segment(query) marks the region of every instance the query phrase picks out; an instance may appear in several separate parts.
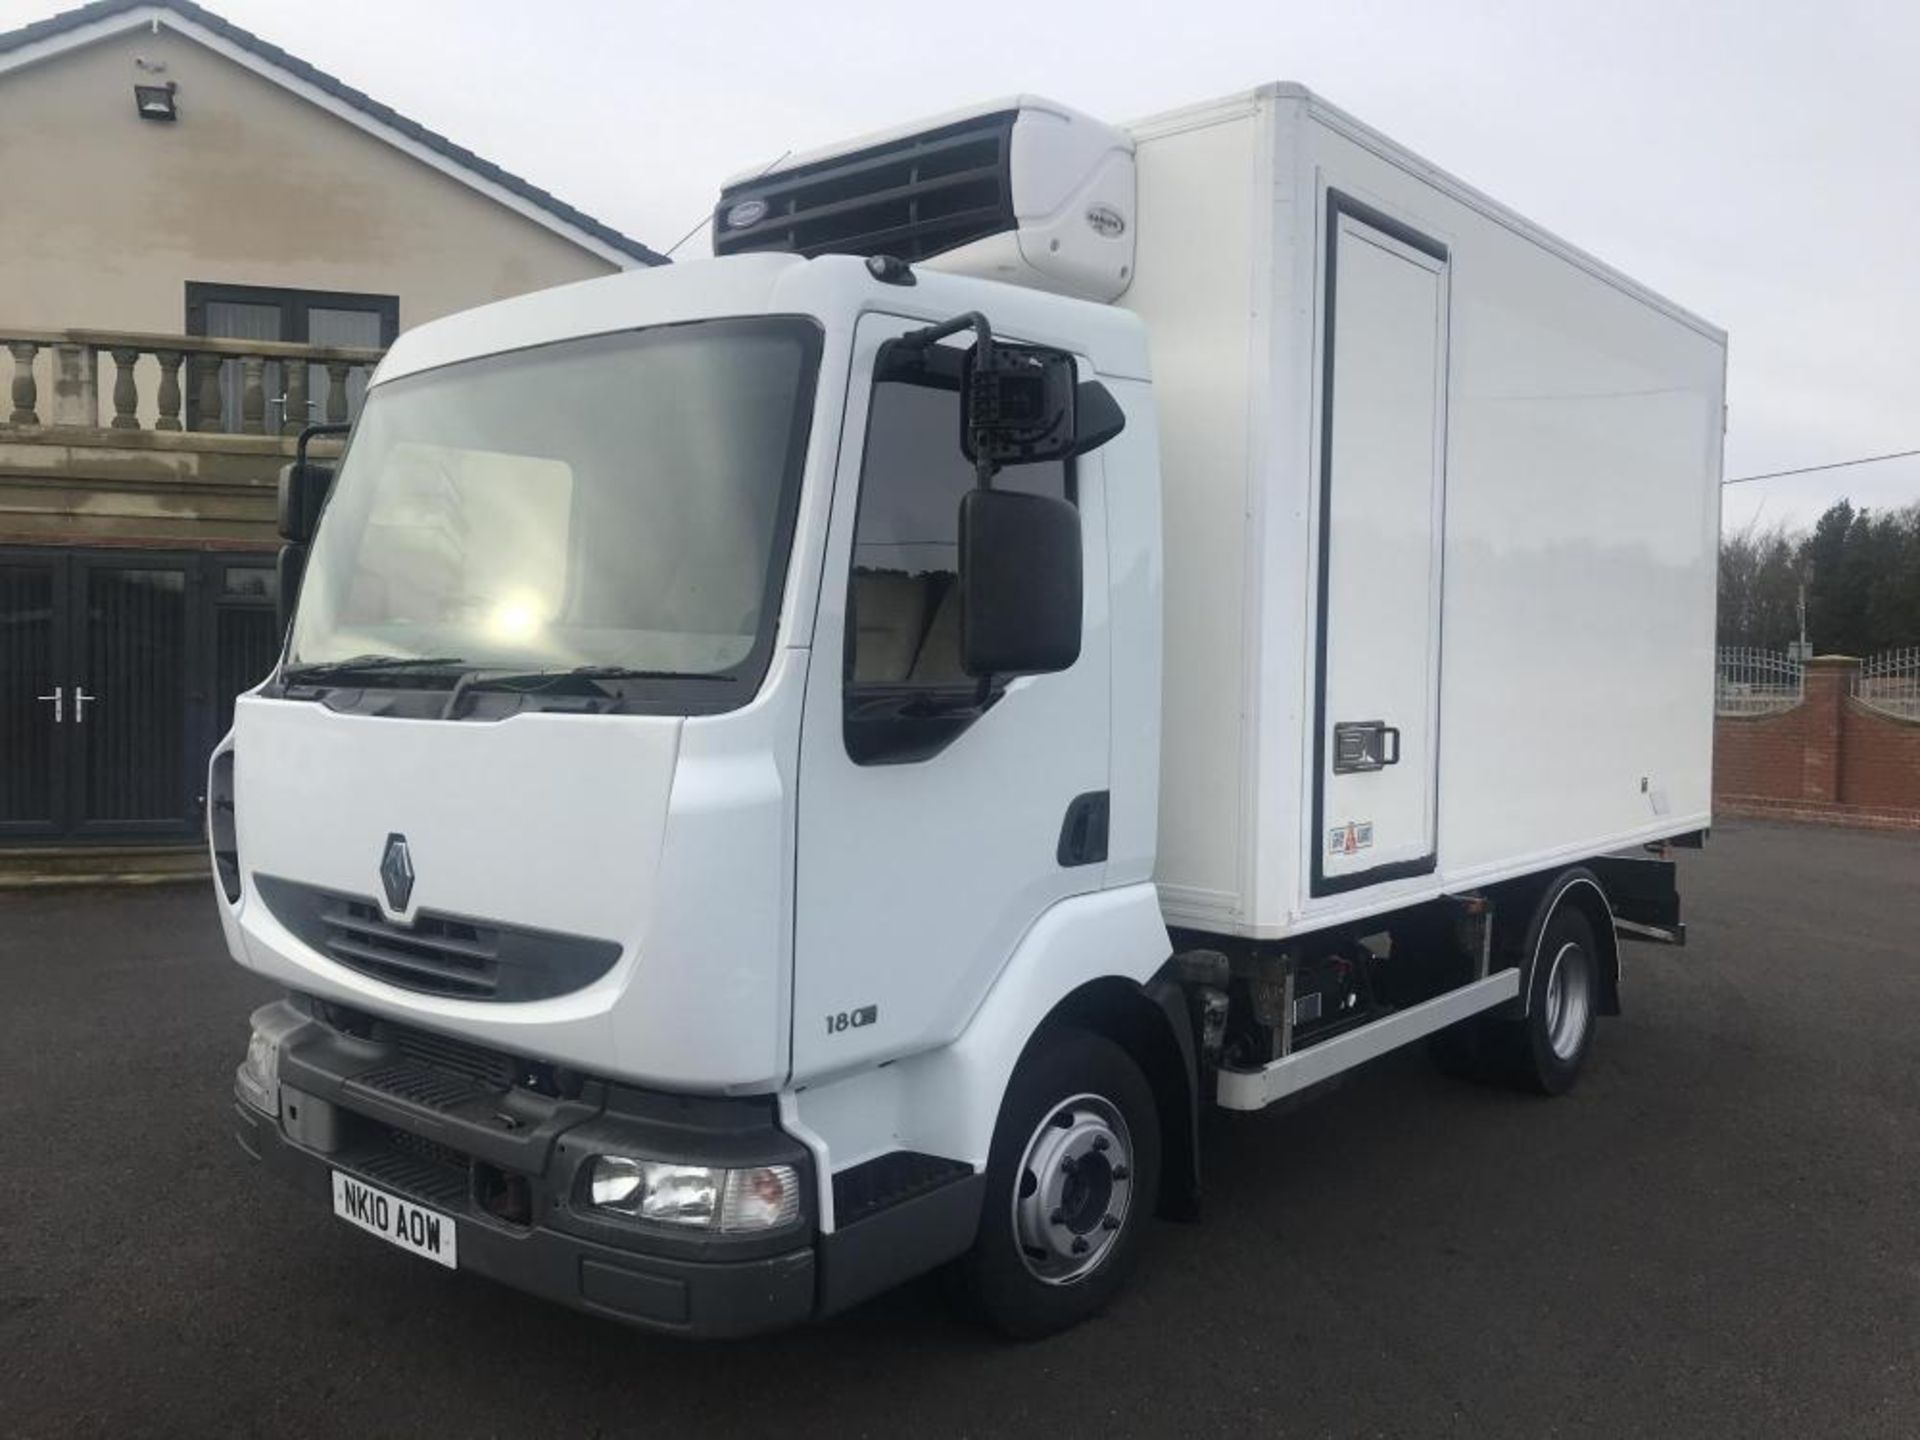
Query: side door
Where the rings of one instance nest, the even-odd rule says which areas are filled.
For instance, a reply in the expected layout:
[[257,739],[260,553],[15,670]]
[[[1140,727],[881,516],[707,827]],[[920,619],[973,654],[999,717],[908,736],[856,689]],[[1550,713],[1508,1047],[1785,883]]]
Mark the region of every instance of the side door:
[[1108,787],[1109,691],[1105,525],[1099,458],[1005,469],[995,486],[1077,498],[1082,527],[1084,624],[1079,659],[1061,673],[996,681],[987,693],[959,668],[958,514],[975,477],[959,446],[959,346],[941,345],[931,357],[888,343],[924,323],[869,315],[858,326],[805,703],[798,791],[793,1061],[797,1076],[846,1068],[940,1043],[959,1033],[1020,938],[1042,912],[1066,896],[1102,887],[1105,845],[1087,846],[1085,817]]
[[196,745],[194,682],[201,673],[201,646],[195,623],[199,572],[194,558],[145,552],[80,554],[72,559],[71,600],[73,618],[64,740],[69,758],[73,836],[190,837],[198,831],[199,772],[206,753]]
[[60,835],[68,821],[69,798],[65,728],[70,709],[68,593],[68,559],[60,553],[24,549],[0,552],[0,839]]
[[1449,253],[1444,245],[1339,193],[1330,191],[1324,280],[1313,815],[1311,890],[1316,897],[1434,870],[1436,862]]

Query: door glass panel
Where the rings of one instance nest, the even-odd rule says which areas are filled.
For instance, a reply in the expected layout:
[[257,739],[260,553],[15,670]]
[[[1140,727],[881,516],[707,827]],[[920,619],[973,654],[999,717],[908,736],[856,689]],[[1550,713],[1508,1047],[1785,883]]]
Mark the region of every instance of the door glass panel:
[[54,702],[49,699],[60,680],[55,674],[55,565],[0,565],[0,825],[50,824],[56,817],[53,749],[59,738]]
[[[318,346],[343,346],[377,348],[382,344],[382,317],[378,311],[313,306],[306,311],[308,343]],[[324,365],[309,366],[309,394],[314,421],[324,420],[328,378]],[[347,385],[349,419],[357,419],[367,387],[368,371],[356,370],[349,375]]]
[[[205,329],[208,337],[277,341],[284,339],[282,309],[278,305],[209,300],[205,307]],[[243,376],[239,360],[229,360],[222,363],[220,385],[222,400],[221,430],[230,433],[240,431]],[[269,363],[264,370],[264,394],[268,399],[282,394],[278,363]],[[277,411],[270,407],[262,416],[269,429],[273,428]]]
[[135,569],[100,566],[84,570],[84,695],[70,696],[70,715],[84,764],[83,820],[100,822],[181,820],[187,812],[185,733],[188,716],[186,576],[180,569]]
[[[854,618],[851,683],[921,688],[972,687],[959,662],[958,523],[961,500],[977,483],[975,471],[960,449],[959,390],[938,385],[943,376],[918,374],[910,378],[880,380],[873,392],[857,517],[849,601]],[[1062,497],[1066,492],[1066,466],[1060,462],[1004,467],[994,479],[996,489]]]
[[[212,738],[216,741],[231,728],[236,697],[264,679],[278,657],[281,639],[274,610],[266,607],[223,605],[216,608],[215,677],[216,723]],[[272,574],[265,571],[240,573]]]

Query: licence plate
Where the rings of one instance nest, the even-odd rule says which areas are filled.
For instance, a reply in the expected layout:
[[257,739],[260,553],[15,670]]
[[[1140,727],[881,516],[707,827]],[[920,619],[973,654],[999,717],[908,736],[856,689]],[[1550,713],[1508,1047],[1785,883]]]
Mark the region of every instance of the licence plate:
[[336,1216],[397,1246],[449,1268],[457,1268],[456,1229],[453,1219],[381,1190],[337,1170],[332,1172],[333,1205]]

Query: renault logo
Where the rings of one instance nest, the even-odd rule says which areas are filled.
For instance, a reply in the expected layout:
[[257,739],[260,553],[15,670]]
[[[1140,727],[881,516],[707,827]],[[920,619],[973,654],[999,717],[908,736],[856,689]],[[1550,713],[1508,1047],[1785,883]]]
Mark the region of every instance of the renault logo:
[[387,838],[380,866],[380,873],[387,901],[392,911],[400,913],[406,910],[415,881],[415,873],[406,836],[392,832]]

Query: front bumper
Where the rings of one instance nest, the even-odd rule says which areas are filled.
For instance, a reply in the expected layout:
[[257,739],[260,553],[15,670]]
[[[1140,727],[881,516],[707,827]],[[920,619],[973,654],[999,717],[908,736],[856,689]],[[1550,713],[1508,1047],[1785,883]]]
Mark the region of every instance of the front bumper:
[[713,1101],[646,1094],[591,1081],[567,1098],[541,1096],[516,1085],[505,1093],[475,1081],[474,1067],[485,1052],[447,1054],[451,1042],[408,1031],[375,1021],[360,1034],[338,1030],[282,1005],[255,1018],[290,1028],[279,1048],[278,1116],[254,1108],[236,1091],[234,1129],[242,1149],[331,1212],[333,1170],[451,1217],[458,1228],[458,1267],[588,1312],[664,1332],[701,1337],[733,1336],[789,1326],[814,1316],[817,1306],[815,1227],[810,1205],[796,1224],[763,1236],[679,1233],[604,1217],[575,1202],[579,1170],[594,1153],[627,1153],[722,1165],[785,1163],[801,1169],[803,1192],[813,1187],[806,1149],[776,1128],[770,1103]]
[[[539,1226],[513,1230],[459,1210],[459,1268],[581,1310],[645,1327],[695,1337],[727,1337],[790,1326],[810,1318],[814,1311],[815,1271],[812,1247],[737,1262],[681,1260],[595,1242]],[[396,1187],[290,1142],[273,1119],[236,1100],[235,1135],[243,1149],[324,1209],[331,1206],[331,1171],[339,1168],[383,1190]]]

